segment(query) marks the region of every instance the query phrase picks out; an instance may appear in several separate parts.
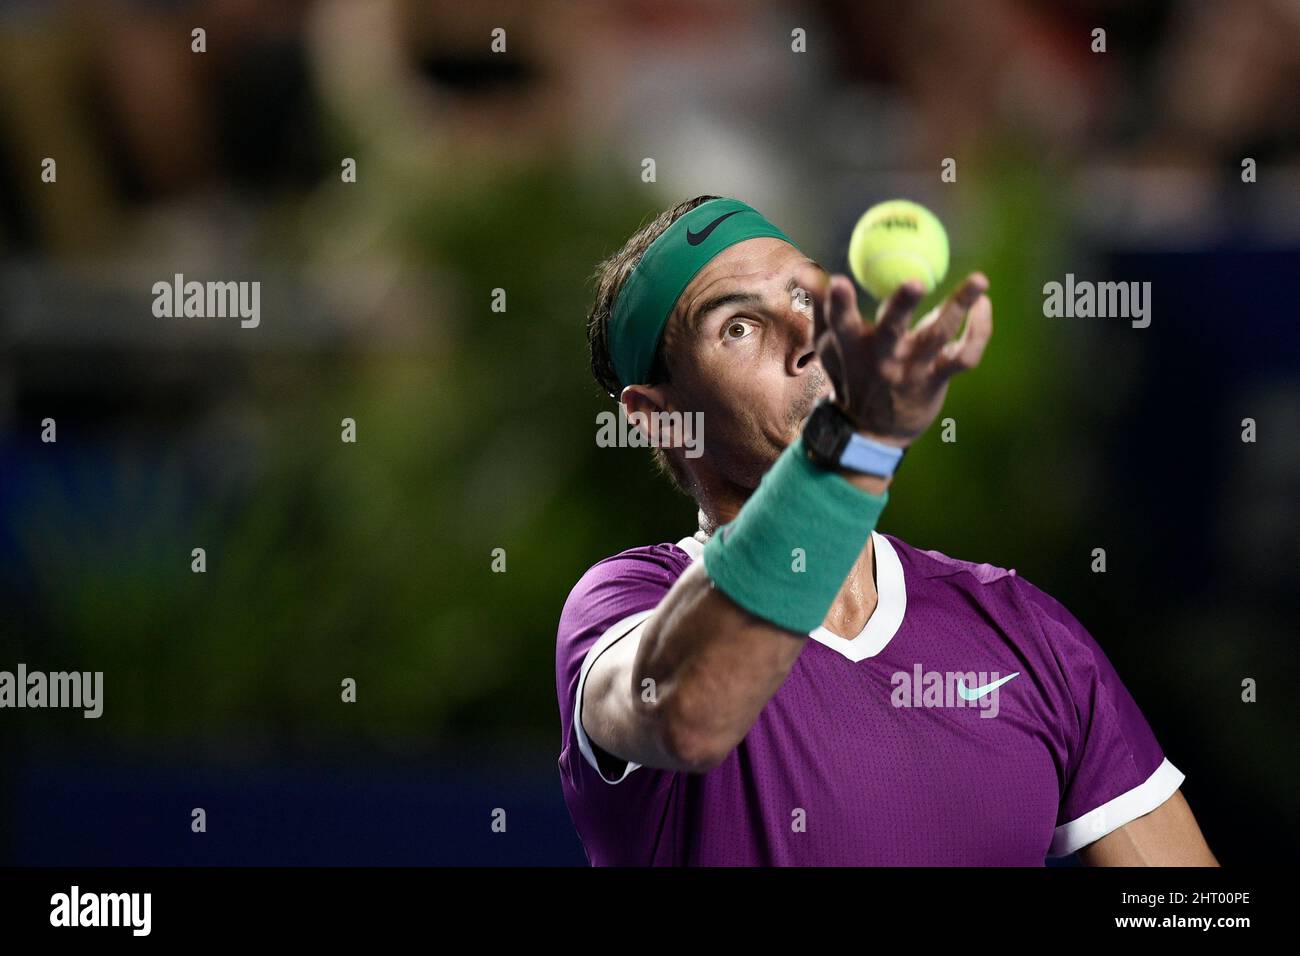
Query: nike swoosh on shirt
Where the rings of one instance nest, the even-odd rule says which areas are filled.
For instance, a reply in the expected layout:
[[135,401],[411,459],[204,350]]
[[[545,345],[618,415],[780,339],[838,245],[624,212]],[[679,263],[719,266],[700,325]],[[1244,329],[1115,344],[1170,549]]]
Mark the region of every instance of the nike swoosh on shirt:
[[707,239],[710,234],[721,222],[730,217],[744,211],[745,210],[735,210],[717,218],[701,231],[697,233],[687,229],[687,243],[693,246],[698,245]]
[[959,678],[957,689],[962,698],[969,701],[975,700],[1004,684],[1020,674],[1016,672],[993,682],[973,689],[967,688],[963,678]]

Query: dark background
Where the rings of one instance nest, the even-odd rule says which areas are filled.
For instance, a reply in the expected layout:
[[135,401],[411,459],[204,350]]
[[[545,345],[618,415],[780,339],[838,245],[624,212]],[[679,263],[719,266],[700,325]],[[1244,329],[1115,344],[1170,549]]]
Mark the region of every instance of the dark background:
[[[1297,86],[1300,18],[1286,2],[683,3],[634,2],[0,3],[0,669],[104,671],[105,713],[96,721],[72,711],[0,710],[0,862],[14,864],[585,863],[560,794],[553,637],[567,590],[601,556],[693,531],[695,509],[654,473],[646,450],[597,448],[595,414],[613,406],[588,376],[583,328],[594,265],[664,206],[706,192],[753,203],[829,268],[840,271],[854,221],[877,200],[908,195],[937,211],[952,238],[950,281],[976,267],[989,275],[997,330],[981,370],[955,383],[944,413],[959,423],[955,445],[929,432],[911,452],[881,527],[917,546],[1013,568],[1064,602],[1100,641],[1152,724],[1215,853],[1225,865],[1295,858],[1296,572],[1300,564],[1300,339],[1294,329],[1300,244]],[[1126,319],[1045,319],[1042,286],[1070,272],[1080,279],[1152,282],[1152,326],[1134,330]],[[191,279],[262,281],[262,321],[154,318],[151,285],[179,271]],[[341,418],[357,420],[357,444],[339,442]],[[492,28],[507,29],[507,54],[489,52]],[[340,703],[342,678],[357,679],[358,703]],[[339,181],[342,157],[357,159],[357,183]],[[207,573],[190,572],[191,548],[207,549]],[[202,806],[209,832],[190,833],[190,809]],[[58,183],[40,182],[45,156],[58,160]],[[207,53],[190,52],[192,28],[207,29]],[[1258,680],[1259,702],[1241,702],[1242,679]],[[495,807],[509,812],[505,835],[488,829]],[[57,419],[57,444],[39,441],[45,417]],[[1089,571],[1094,547],[1106,548],[1108,572]],[[1258,162],[1258,183],[1241,182],[1242,158]],[[1239,440],[1244,417],[1259,423],[1256,444]],[[957,183],[939,181],[944,158],[957,159]],[[1093,28],[1107,30],[1107,53],[1090,52]],[[794,28],[806,29],[808,53],[790,52]],[[507,573],[491,573],[492,549],[506,549]],[[507,290],[507,312],[490,310],[494,288]],[[643,158],[655,158],[657,182],[642,182]]]

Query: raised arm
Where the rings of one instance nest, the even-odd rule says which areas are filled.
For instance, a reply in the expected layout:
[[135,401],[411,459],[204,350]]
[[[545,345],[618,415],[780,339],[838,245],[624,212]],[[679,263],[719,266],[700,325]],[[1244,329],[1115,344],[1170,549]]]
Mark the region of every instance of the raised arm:
[[[782,685],[808,637],[745,609],[710,578],[703,561],[685,571],[646,621],[610,647],[590,666],[580,711],[588,739],[609,755],[650,767],[703,773],[720,763],[745,736],[765,704]],[[836,392],[836,401],[863,434],[881,443],[905,448],[938,416],[951,375],[978,364],[992,329],[986,279],[978,272],[967,278],[954,295],[910,330],[909,323],[922,294],[919,284],[905,284],[881,306],[874,324],[862,321],[851,281],[844,275],[829,277],[810,265],[798,280],[813,295],[813,344]],[[836,479],[875,497],[885,493],[889,480],[846,471]],[[844,580],[832,583],[823,615]],[[760,490],[740,510],[759,507]],[[860,553],[871,532],[867,527],[856,547]],[[953,339],[965,319],[965,331]]]

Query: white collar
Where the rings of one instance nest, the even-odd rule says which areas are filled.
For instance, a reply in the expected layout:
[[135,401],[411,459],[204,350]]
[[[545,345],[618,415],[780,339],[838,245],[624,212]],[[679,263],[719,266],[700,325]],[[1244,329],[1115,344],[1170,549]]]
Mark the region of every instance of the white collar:
[[[901,562],[887,538],[873,530],[874,550],[878,604],[857,636],[851,640],[836,635],[821,625],[808,634],[811,638],[852,661],[857,662],[876,656],[896,634],[902,623],[906,607],[906,588]],[[694,537],[686,537],[677,542],[677,546],[691,556],[692,561],[700,561],[704,545]]]

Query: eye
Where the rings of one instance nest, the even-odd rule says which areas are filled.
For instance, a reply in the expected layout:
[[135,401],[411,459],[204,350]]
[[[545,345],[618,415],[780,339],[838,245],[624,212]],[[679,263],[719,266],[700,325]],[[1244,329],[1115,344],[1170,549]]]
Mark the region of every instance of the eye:
[[753,332],[753,326],[749,322],[738,320],[732,320],[724,327],[724,338],[731,340],[740,340]]

